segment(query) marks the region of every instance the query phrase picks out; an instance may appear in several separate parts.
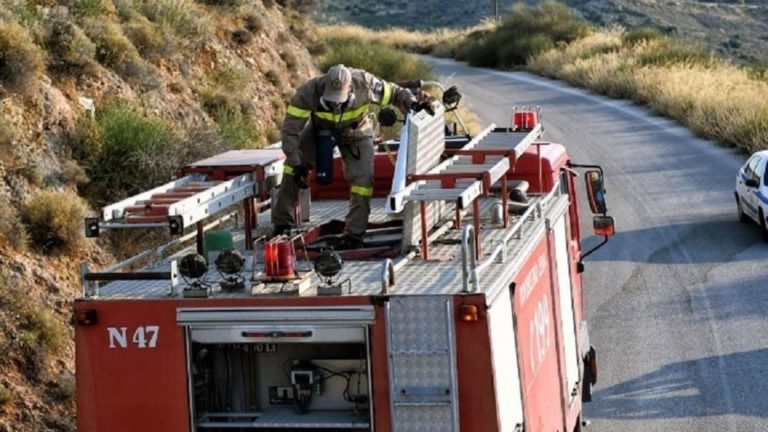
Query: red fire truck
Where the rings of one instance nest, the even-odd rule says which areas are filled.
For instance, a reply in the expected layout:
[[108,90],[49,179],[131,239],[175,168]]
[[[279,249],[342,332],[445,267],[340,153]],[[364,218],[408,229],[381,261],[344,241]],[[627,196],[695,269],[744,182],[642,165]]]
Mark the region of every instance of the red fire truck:
[[589,341],[582,286],[583,258],[593,251],[582,251],[575,177],[584,174],[596,236],[612,235],[614,220],[606,215],[602,169],[575,165],[562,145],[544,141],[538,110],[516,110],[511,127],[490,126],[474,137],[446,135],[445,113],[455,107],[436,102],[434,115],[424,112],[410,114],[400,140],[382,143],[376,157],[374,200],[363,249],[335,250],[347,208],[349,186],[341,177],[341,160],[335,161],[336,179],[330,185],[312,185],[296,207],[301,225],[287,235],[270,239],[270,196],[281,177],[283,156],[279,149],[230,151],[182,168],[177,180],[103,208],[100,217],[85,220],[86,235],[94,237],[110,229],[164,227],[178,238],[100,272],[81,266],[83,293],[75,304],[77,395],[77,420],[79,432],[368,431],[580,431],[583,401],[588,401],[596,378],[596,357]]

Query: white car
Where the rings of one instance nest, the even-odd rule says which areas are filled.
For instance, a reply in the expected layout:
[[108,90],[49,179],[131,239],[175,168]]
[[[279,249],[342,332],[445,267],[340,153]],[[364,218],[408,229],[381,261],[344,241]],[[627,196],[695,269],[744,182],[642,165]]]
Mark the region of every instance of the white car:
[[768,167],[768,150],[764,150],[753,154],[741,168],[736,179],[736,187],[735,194],[739,219],[743,222],[754,220],[760,227],[763,239],[768,242],[768,222],[766,218],[768,215],[768,174],[766,170]]

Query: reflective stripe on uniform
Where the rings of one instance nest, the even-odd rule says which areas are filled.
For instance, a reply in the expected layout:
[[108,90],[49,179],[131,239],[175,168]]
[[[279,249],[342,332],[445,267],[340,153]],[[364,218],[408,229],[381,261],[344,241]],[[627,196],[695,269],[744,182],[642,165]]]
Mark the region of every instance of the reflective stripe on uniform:
[[352,185],[351,188],[350,193],[365,197],[372,197],[373,193],[373,187],[362,186],[358,185]]
[[284,164],[283,170],[283,174],[292,175],[294,174],[294,169],[290,165]]
[[291,105],[289,105],[287,109],[287,114],[291,116],[305,119],[310,117],[311,115],[311,110],[308,110],[304,109]]
[[385,106],[390,104],[390,100],[392,95],[392,85],[385,81],[383,81],[384,85],[384,93],[380,103],[381,106]]
[[316,112],[317,117],[323,120],[330,121],[335,123],[339,123],[356,119],[366,114],[370,105],[366,104],[355,109],[344,113],[343,115],[336,114],[329,112]]

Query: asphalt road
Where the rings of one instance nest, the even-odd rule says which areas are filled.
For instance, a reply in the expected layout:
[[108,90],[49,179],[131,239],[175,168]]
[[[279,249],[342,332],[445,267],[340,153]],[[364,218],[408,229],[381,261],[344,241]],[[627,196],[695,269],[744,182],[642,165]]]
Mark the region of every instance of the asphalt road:
[[[761,240],[757,226],[738,223],[733,194],[736,173],[746,157],[693,136],[684,129],[626,102],[606,99],[561,83],[524,74],[475,69],[455,62],[429,59],[444,84],[457,85],[464,95],[462,102],[478,114],[482,122],[508,126],[513,105],[538,105],[542,108],[546,139],[567,145],[575,163],[601,164],[605,171],[609,213],[617,219],[617,235],[603,248],[588,258],[584,277],[587,313],[592,341],[599,353],[599,379],[592,404],[586,404],[585,415],[592,422],[587,431],[768,431],[768,245]],[[591,234],[591,220],[586,217],[581,232]],[[588,247],[599,240],[592,236],[584,240]]]

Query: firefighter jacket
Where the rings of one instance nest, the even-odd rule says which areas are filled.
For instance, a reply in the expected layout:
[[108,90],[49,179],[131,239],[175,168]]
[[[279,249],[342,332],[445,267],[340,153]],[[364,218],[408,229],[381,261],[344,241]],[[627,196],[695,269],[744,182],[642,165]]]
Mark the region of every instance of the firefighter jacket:
[[381,79],[363,70],[350,68],[352,79],[350,98],[343,106],[332,111],[320,102],[324,91],[326,76],[314,77],[300,87],[292,98],[288,107],[282,129],[282,148],[286,156],[286,165],[293,166],[300,164],[302,160],[299,136],[309,120],[315,130],[327,129],[332,131],[339,141],[355,140],[373,137],[373,130],[371,122],[367,115],[371,104],[386,106],[392,104],[396,106],[405,114],[417,100],[410,91]]

